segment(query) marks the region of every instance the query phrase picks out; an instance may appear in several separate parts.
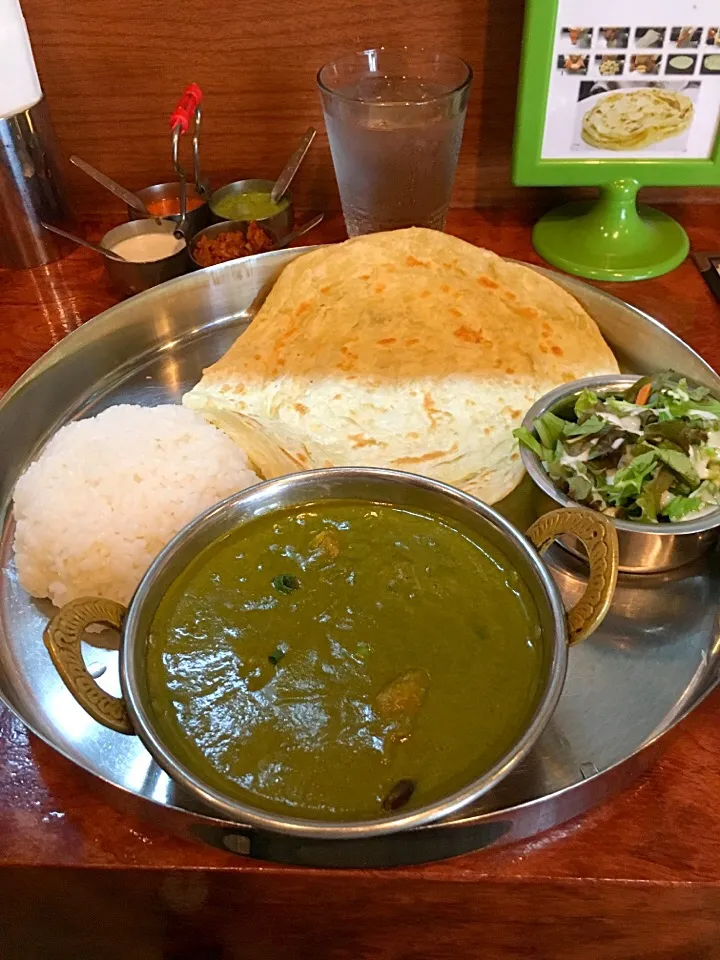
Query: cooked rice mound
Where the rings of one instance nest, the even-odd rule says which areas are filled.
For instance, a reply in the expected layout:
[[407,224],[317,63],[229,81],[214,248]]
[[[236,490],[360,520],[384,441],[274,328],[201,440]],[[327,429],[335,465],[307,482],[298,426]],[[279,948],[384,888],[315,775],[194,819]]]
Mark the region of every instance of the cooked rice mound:
[[34,597],[50,598],[57,607],[81,596],[96,596],[127,603],[153,559],[183,526],[216,502],[259,481],[241,448],[193,411],[172,405],[149,407],[118,405],[93,417],[65,425],[19,479],[14,493],[15,561],[21,585]]

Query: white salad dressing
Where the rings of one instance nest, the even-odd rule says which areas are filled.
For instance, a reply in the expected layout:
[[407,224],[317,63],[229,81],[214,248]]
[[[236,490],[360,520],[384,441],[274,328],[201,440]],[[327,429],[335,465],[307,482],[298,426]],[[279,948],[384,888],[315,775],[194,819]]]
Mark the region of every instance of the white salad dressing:
[[687,394],[677,389],[667,386],[663,387],[663,393],[678,401],[683,402],[687,401],[689,398]]
[[697,409],[690,409],[687,415],[690,416],[707,421],[717,421],[717,416],[711,412]]
[[572,467],[579,463],[585,463],[589,458],[590,449],[585,449],[579,455],[574,456],[565,451],[560,458],[560,463],[566,466]]
[[701,480],[707,479],[709,475],[708,465],[709,459],[697,449],[690,445],[689,452],[689,457],[698,475]]
[[619,427],[627,432],[639,435],[642,434],[641,423],[639,416],[629,415],[621,416],[605,411],[601,411],[596,415],[600,418]]
[[185,240],[176,238],[172,233],[150,232],[135,235],[119,241],[111,246],[112,250],[129,261],[140,263],[154,262],[171,256],[181,251],[186,245]]

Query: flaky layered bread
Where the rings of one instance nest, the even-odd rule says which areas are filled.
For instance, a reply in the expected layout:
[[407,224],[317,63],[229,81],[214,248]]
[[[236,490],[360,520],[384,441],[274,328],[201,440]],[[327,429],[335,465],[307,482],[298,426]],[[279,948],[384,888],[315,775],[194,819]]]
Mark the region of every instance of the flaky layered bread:
[[600,99],[583,117],[582,136],[587,143],[602,149],[617,150],[643,149],[653,144],[677,135],[687,129],[692,121],[694,113],[692,101],[684,94],[671,90],[656,88],[642,88],[631,90],[621,90]]
[[590,316],[568,292],[528,267],[506,261],[491,252],[437,231],[414,228],[370,235],[311,251],[286,266],[250,327],[182,400],[236,439],[265,478],[309,468],[343,465],[383,466],[428,475],[464,489],[492,504],[507,495],[523,476],[514,430],[533,401],[555,386],[588,375],[617,372],[617,363]]

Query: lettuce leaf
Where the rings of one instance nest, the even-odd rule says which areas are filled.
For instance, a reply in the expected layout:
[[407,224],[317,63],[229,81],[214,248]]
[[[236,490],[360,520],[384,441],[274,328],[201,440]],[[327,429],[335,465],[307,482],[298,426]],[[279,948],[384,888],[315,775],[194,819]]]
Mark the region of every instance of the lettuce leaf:
[[667,516],[670,520],[676,522],[685,518],[690,514],[702,509],[706,506],[701,498],[695,497],[675,496],[662,511],[663,515]]
[[677,474],[693,489],[699,486],[700,482],[700,478],[689,457],[679,451],[658,447],[655,452],[658,458]]
[[645,427],[644,434],[647,439],[653,441],[667,440],[688,452],[691,446],[697,446],[707,441],[708,432],[683,420],[671,420],[649,424]]
[[658,514],[662,513],[662,502],[663,494],[668,491],[675,481],[673,473],[663,465],[651,480],[646,482],[641,493],[637,498],[636,502],[641,512],[640,519],[652,522],[657,521]]
[[608,487],[608,496],[616,503],[622,500],[639,496],[642,491],[643,484],[648,476],[655,470],[657,451],[652,450],[634,457],[628,465],[615,474],[612,485]]
[[525,427],[521,427],[513,430],[513,437],[518,440],[520,444],[526,447],[538,456],[541,460],[546,461],[548,458],[547,454],[552,454],[552,451],[545,450],[535,436]]
[[697,402],[702,401],[711,396],[709,388],[700,386],[695,388],[688,388],[686,381],[681,381],[691,399]]
[[666,400],[667,409],[673,418],[693,418],[693,411],[699,411],[711,415],[716,418],[720,418],[720,402],[712,398],[707,398],[697,401],[692,399],[684,400],[679,400],[669,397]]
[[705,479],[693,493],[693,496],[702,500],[705,505],[711,505],[715,506],[720,505],[720,492],[716,483],[711,479]]
[[533,422],[533,426],[539,437],[541,444],[545,447],[554,450],[562,435],[567,422],[551,412],[547,412]]
[[591,411],[599,402],[599,397],[593,392],[587,389],[583,389],[576,399],[574,410],[576,417],[580,420],[582,416]]
[[609,423],[595,416],[590,416],[581,423],[565,422],[564,431],[564,435],[568,438],[575,438],[594,435],[609,431],[612,427]]
[[574,500],[580,502],[584,502],[589,498],[593,491],[593,486],[590,480],[585,476],[577,474],[568,481],[568,494]]
[[603,406],[607,411],[620,417],[635,416],[647,410],[647,406],[639,405],[625,400],[609,396],[604,399]]

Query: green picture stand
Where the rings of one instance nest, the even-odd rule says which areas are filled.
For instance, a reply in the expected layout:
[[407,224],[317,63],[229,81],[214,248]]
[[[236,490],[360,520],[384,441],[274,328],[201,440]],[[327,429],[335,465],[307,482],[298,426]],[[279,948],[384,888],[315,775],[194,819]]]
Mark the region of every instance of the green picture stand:
[[550,211],[536,224],[532,236],[535,249],[547,262],[571,274],[593,279],[624,281],[645,279],[667,273],[683,262],[689,251],[689,241],[683,228],[667,214],[637,202],[638,190],[643,186],[692,186],[720,184],[720,139],[716,136],[710,157],[699,159],[669,159],[640,156],[625,158],[583,156],[555,159],[541,156],[557,33],[558,0],[527,0],[522,62],[514,144],[513,181],[518,186],[592,186],[600,188],[597,200],[573,202]]
[[685,259],[689,251],[689,242],[686,232],[676,220],[659,210],[637,203],[637,194],[641,183],[634,179],[610,181],[601,188],[598,200],[570,203],[552,210],[538,221],[532,235],[534,248],[545,260],[569,273],[588,278],[607,280],[630,280],[645,279],[669,272]]

